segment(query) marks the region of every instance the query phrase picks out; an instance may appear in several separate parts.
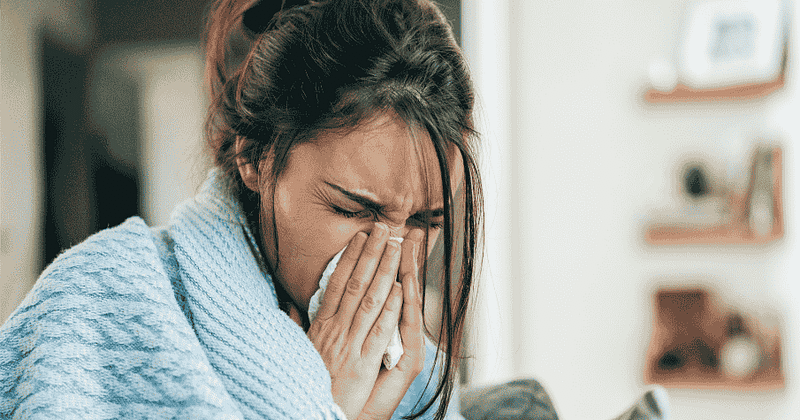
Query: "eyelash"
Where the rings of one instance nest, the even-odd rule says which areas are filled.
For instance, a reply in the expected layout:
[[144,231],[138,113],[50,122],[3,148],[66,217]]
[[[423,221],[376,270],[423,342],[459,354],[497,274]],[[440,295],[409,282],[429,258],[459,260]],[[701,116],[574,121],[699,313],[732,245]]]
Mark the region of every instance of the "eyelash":
[[370,217],[377,220],[377,216],[374,212],[366,210],[362,211],[354,212],[345,210],[335,206],[334,205],[333,209],[336,213],[341,215],[347,218],[363,218]]
[[[334,212],[346,218],[364,218],[369,217],[377,221],[377,215],[374,211],[366,210],[356,212],[350,211],[345,210],[336,206],[332,206]],[[430,228],[438,230],[443,228],[443,222],[430,222]],[[421,220],[419,223],[424,224]]]

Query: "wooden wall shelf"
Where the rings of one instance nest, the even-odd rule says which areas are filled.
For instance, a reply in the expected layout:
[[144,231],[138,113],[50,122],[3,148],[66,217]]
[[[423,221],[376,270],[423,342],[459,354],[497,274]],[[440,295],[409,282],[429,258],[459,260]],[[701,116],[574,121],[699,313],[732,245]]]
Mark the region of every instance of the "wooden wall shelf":
[[781,232],[775,232],[766,236],[756,236],[748,226],[742,223],[738,223],[707,228],[697,228],[674,226],[657,226],[648,230],[646,239],[650,243],[656,245],[687,244],[763,244],[771,242],[783,236]]
[[[763,391],[785,388],[785,382],[781,360],[781,336],[779,326],[763,324],[753,316],[729,312],[731,308],[718,302],[707,289],[661,289],[655,295],[655,311],[654,325],[646,357],[646,366],[644,374],[645,383],[661,385],[668,388],[719,389],[750,391]],[[723,347],[730,339],[745,336],[756,343],[760,351],[760,359],[750,372],[743,372],[738,376],[726,372]],[[734,325],[739,327],[737,332],[730,329]],[[732,324],[731,320],[737,319],[738,323]]]
[[730,223],[708,227],[694,227],[688,226],[655,224],[648,228],[645,234],[646,241],[653,245],[721,244],[762,244],[774,241],[782,237],[784,232],[782,193],[782,151],[779,147],[771,148],[772,155],[772,203],[773,219],[771,232],[765,235],[757,235],[748,223],[749,205],[754,186],[755,170],[755,162],[752,168],[750,182],[748,189],[743,195],[732,193],[729,197],[732,217]]
[[644,95],[645,102],[654,103],[685,102],[710,102],[736,100],[746,100],[757,99],[768,95],[778,90],[784,86],[784,76],[783,73],[775,80],[767,83],[749,84],[711,89],[696,89],[680,84],[671,92],[663,92],[653,89],[648,90]]

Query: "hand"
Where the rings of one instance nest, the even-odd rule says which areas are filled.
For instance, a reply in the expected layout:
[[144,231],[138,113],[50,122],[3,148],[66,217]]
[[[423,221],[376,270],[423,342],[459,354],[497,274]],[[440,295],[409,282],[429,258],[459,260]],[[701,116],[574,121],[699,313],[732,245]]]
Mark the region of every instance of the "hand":
[[[388,241],[388,227],[377,222],[371,234],[360,233],[355,236],[342,256],[330,280],[317,316],[307,333],[321,355],[331,375],[333,396],[348,418],[388,418],[397,406],[413,380],[421,370],[424,362],[424,347],[422,343],[422,321],[418,282],[415,268],[421,232],[410,233],[401,247],[396,241]],[[405,353],[392,371],[381,370],[382,356],[402,314],[403,320],[400,324]],[[403,287],[394,282],[402,265]]]
[[[408,234],[403,243],[403,251],[399,275],[402,280],[403,296],[403,307],[399,325],[404,352],[397,364],[392,370],[380,369],[374,388],[358,420],[365,420],[389,419],[397,407],[414,380],[424,368],[425,354],[421,290],[419,283],[418,255],[422,240],[422,231],[416,230]],[[400,393],[394,392],[398,389],[403,389]]]

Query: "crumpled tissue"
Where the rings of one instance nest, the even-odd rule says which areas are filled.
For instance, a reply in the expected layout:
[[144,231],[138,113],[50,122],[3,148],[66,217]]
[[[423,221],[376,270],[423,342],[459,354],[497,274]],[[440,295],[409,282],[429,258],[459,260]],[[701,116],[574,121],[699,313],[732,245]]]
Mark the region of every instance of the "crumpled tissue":
[[[331,259],[324,271],[319,282],[319,288],[312,296],[309,305],[308,314],[310,322],[314,320],[321,305],[324,293],[327,287],[328,282],[342,255],[346,248],[345,247]],[[388,369],[392,369],[398,362],[404,352],[398,325],[396,326],[388,346],[383,356],[383,364]],[[403,238],[395,237],[389,238],[402,244]]]

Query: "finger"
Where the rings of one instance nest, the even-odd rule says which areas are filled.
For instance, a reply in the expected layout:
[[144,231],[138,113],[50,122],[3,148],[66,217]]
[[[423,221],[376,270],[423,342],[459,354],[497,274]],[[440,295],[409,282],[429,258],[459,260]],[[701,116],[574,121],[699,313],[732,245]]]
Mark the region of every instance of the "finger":
[[402,306],[402,289],[399,284],[393,283],[389,296],[380,315],[372,327],[362,346],[361,352],[362,358],[366,358],[368,363],[373,363],[377,364],[381,363],[383,356],[400,318],[400,313]]
[[402,315],[400,322],[401,334],[404,326],[422,331],[422,327],[421,298],[419,292],[419,283],[417,277],[409,274],[402,279],[403,302]]
[[330,278],[326,289],[318,312],[317,317],[323,320],[327,319],[333,316],[338,309],[347,281],[350,277],[357,262],[367,239],[367,234],[363,232],[358,232],[351,240],[341,257],[333,273]]
[[382,223],[376,223],[364,246],[355,268],[347,280],[338,309],[338,314],[350,323],[367,290],[371,283],[382,256],[388,236],[388,227]]
[[401,247],[396,241],[389,240],[386,245],[384,253],[379,266],[368,290],[361,302],[352,322],[351,330],[353,340],[357,343],[363,343],[363,342],[382,310],[385,302],[393,286],[397,277],[397,272],[400,262]]
[[418,255],[421,241],[423,236],[423,232],[417,228],[408,233],[402,244],[402,253],[399,271],[398,273],[401,280],[405,275],[413,273],[417,271],[419,266]]
[[407,370],[417,374],[424,368],[424,339],[422,309],[422,303],[419,291],[419,281],[417,276],[409,274],[402,278],[403,297],[402,317],[400,318],[399,327],[404,348],[404,352],[401,358],[398,362],[398,367],[403,371]]

